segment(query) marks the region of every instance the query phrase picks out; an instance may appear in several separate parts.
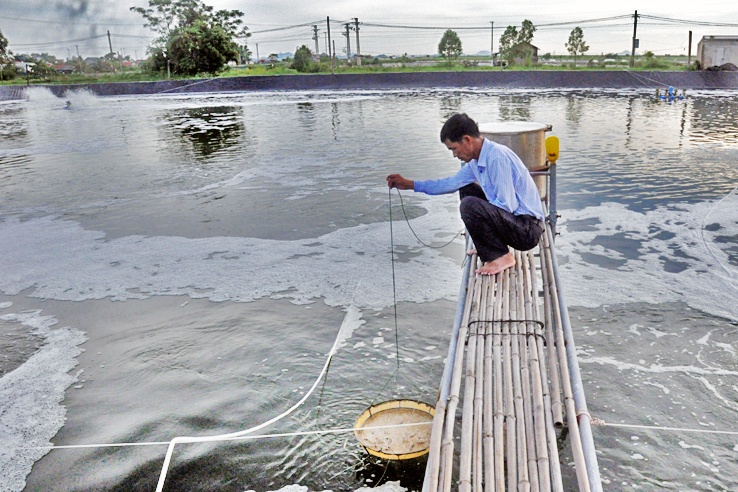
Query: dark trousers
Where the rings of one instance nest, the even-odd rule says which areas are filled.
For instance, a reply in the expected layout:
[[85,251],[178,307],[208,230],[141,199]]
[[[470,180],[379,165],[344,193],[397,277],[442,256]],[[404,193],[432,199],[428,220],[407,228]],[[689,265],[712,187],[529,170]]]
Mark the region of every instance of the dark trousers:
[[533,216],[525,215],[515,215],[490,203],[487,199],[481,187],[476,182],[459,189],[461,201],[460,206],[461,217],[473,241],[480,259],[484,262],[492,261],[508,253],[508,245],[520,251],[526,251],[535,247],[538,243],[543,231],[543,225],[541,221]]

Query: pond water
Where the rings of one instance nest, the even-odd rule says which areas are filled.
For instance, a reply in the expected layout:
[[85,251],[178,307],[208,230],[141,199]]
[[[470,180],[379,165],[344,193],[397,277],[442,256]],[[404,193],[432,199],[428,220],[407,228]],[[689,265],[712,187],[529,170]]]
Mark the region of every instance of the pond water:
[[[534,121],[550,124],[561,142],[558,177],[560,223],[557,249],[590,411],[604,422],[737,432],[738,394],[738,306],[738,179],[738,91],[702,91],[670,104],[656,99],[654,90],[539,91],[472,89],[457,90],[246,93],[97,97],[85,92],[68,93],[71,109],[45,89],[30,89],[28,100],[0,103],[0,348],[0,490],[154,490],[166,445],[44,450],[46,444],[162,443],[176,436],[220,434],[253,427],[284,412],[309,393],[340,330],[342,337],[327,373],[303,405],[262,432],[274,437],[223,444],[190,444],[176,447],[166,490],[347,490],[381,485],[385,490],[419,490],[423,463],[400,469],[375,463],[349,433],[304,434],[308,431],[347,428],[371,402],[397,397],[435,402],[456,305],[464,251],[460,238],[444,249],[424,248],[409,231],[398,203],[393,202],[397,321],[395,329],[388,198],[384,177],[394,171],[411,178],[442,177],[460,166],[437,139],[441,125],[450,114],[465,111],[479,122]],[[605,490],[734,490],[738,479],[738,436],[603,426],[593,430]],[[441,246],[462,229],[455,195],[432,197],[404,192],[405,214],[422,240]]]

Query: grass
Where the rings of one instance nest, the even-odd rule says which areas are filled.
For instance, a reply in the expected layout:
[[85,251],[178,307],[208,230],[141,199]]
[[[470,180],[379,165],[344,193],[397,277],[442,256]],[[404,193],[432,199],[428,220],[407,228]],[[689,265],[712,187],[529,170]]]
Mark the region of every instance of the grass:
[[[333,72],[338,74],[357,73],[435,72],[480,71],[530,71],[541,70],[550,71],[573,70],[589,71],[614,70],[612,71],[632,70],[685,71],[690,69],[687,65],[687,58],[683,56],[637,56],[634,69],[629,67],[629,57],[616,57],[586,55],[578,57],[575,68],[572,57],[556,56],[540,57],[537,65],[514,65],[507,67],[491,67],[488,58],[465,57],[451,65],[436,58],[401,58],[384,61],[374,64],[366,64],[360,67],[339,63]],[[151,74],[132,69],[111,73],[55,75],[44,78],[31,78],[27,80],[21,76],[9,81],[0,81],[0,85],[77,84],[157,81],[167,80],[166,74]],[[221,73],[217,77],[292,75],[299,74],[296,70],[289,68],[287,61],[268,64],[251,65],[244,67],[230,68]],[[195,80],[201,78],[212,78],[212,75],[204,74],[196,77],[171,77],[175,80]],[[327,74],[331,73],[328,63],[321,63],[319,74]]]

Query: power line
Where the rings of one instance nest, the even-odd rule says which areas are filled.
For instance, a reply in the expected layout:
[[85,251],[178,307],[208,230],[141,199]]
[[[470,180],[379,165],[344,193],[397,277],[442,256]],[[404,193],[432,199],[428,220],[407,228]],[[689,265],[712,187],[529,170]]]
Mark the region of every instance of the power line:
[[0,19],[12,20],[16,21],[27,22],[41,23],[70,26],[71,25],[75,26],[80,25],[98,26],[102,25],[109,26],[131,26],[142,27],[141,23],[134,24],[132,23],[120,23],[103,21],[91,22],[76,22],[78,21],[71,22],[68,20],[52,20],[36,19],[22,18],[0,15]]
[[313,21],[306,23],[294,25],[280,27],[269,29],[258,31],[254,31],[250,34],[259,34],[272,32],[281,31],[292,29],[300,27],[306,27],[311,26],[315,24],[322,23],[322,19],[321,21]]
[[19,44],[13,43],[12,44],[13,47],[38,47],[51,46],[61,44],[67,44],[81,42],[106,37],[107,34],[100,35],[77,39],[60,41],[54,41],[42,43]]
[[705,26],[718,27],[738,27],[738,24],[734,23],[730,23],[712,22],[670,18],[643,14],[640,14],[639,17],[654,20],[671,23],[675,23],[684,24]]

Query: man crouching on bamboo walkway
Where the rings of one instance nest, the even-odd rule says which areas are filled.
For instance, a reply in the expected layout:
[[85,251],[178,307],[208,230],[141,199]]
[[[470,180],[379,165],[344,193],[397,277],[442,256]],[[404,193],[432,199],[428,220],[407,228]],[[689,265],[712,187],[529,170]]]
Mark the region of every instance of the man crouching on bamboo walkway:
[[516,264],[508,245],[523,252],[536,246],[543,231],[544,216],[539,193],[529,172],[518,156],[507,147],[488,140],[482,137],[477,124],[465,114],[453,114],[442,127],[440,138],[453,155],[465,163],[454,176],[435,180],[415,181],[407,179],[398,174],[391,174],[386,178],[389,188],[408,189],[432,195],[459,192],[461,217],[473,241],[483,266],[476,270],[477,274],[494,275]]

